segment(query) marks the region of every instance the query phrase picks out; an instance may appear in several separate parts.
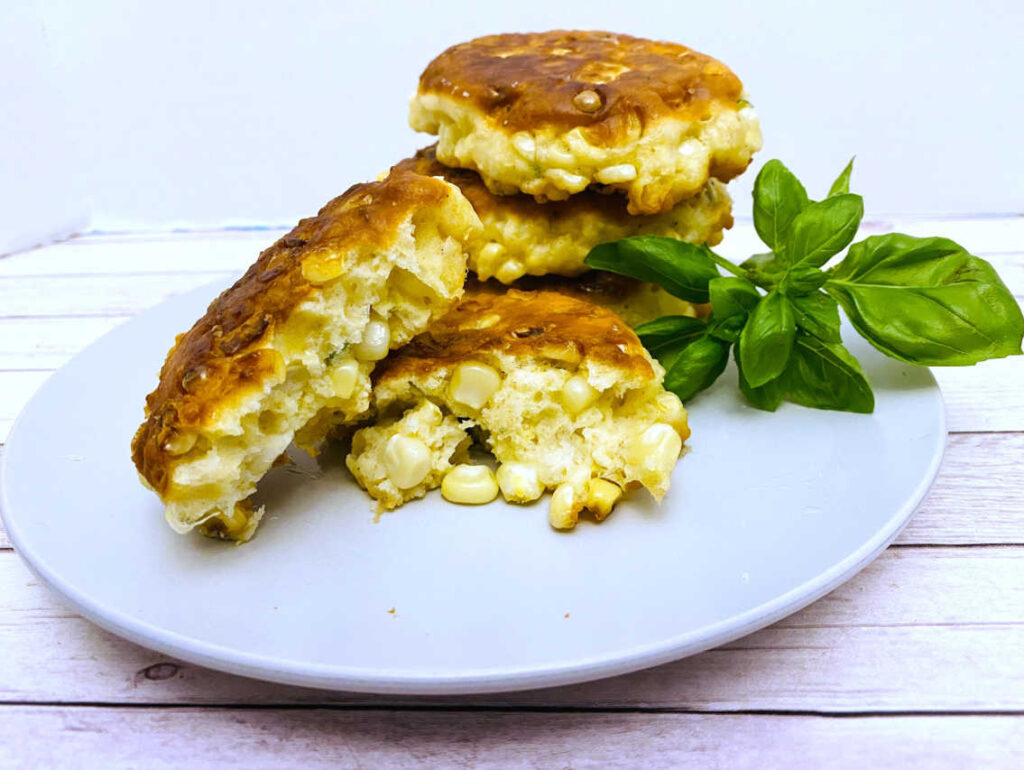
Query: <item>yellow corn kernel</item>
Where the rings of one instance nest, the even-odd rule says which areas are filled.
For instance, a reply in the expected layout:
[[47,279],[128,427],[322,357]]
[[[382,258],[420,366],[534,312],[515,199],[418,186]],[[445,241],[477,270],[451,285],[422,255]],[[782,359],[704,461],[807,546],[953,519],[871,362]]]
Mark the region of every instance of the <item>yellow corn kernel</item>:
[[616,483],[600,478],[591,478],[587,485],[587,495],[586,508],[591,511],[595,519],[600,521],[606,518],[612,511],[615,505],[622,496],[622,490]]
[[223,524],[223,531],[229,536],[236,536],[244,532],[249,521],[247,506],[240,503],[235,505],[230,514],[224,513],[220,514],[219,518]]
[[567,410],[573,415],[578,414],[593,404],[599,396],[599,392],[590,385],[584,377],[575,374],[564,383],[562,390],[562,401]]
[[173,456],[179,456],[185,454],[192,449],[198,438],[196,433],[189,431],[187,432],[175,432],[165,441],[162,447],[164,451]]
[[682,448],[682,441],[675,429],[671,426],[663,423],[658,423],[649,427],[641,436],[635,449],[636,455],[635,461],[645,470],[667,475],[673,468],[678,458]]
[[466,362],[458,366],[453,373],[449,387],[449,396],[456,402],[475,410],[481,409],[499,388],[502,382],[500,373],[491,366],[475,362]]
[[553,183],[557,188],[571,193],[578,192],[586,188],[588,181],[586,177],[568,172],[562,169],[553,168],[545,170],[545,177]]
[[388,478],[400,489],[409,489],[421,483],[427,476],[432,466],[430,449],[420,439],[400,434],[396,434],[390,437],[385,446],[383,461]]
[[350,397],[354,391],[357,383],[359,372],[359,366],[357,361],[353,359],[347,359],[332,366],[329,375],[332,388],[336,397],[344,399]]
[[498,485],[505,500],[509,502],[520,503],[532,502],[540,497],[543,493],[545,488],[539,477],[536,468],[530,464],[518,462],[509,462],[501,465],[498,469],[496,475]]
[[448,471],[442,482],[441,489],[443,497],[451,502],[465,504],[484,504],[493,501],[498,493],[498,485],[494,474],[489,467],[482,465],[459,464]]
[[324,256],[312,255],[301,262],[301,270],[303,277],[312,284],[324,284],[339,277],[344,270],[344,261],[334,256]]
[[551,497],[549,513],[549,523],[553,528],[563,530],[573,529],[577,524],[580,510],[582,506],[576,498],[576,492],[571,484],[563,483],[557,487]]
[[390,343],[390,329],[385,321],[377,320],[371,320],[364,331],[363,340],[354,346],[355,357],[363,361],[377,361],[383,359],[388,354]]

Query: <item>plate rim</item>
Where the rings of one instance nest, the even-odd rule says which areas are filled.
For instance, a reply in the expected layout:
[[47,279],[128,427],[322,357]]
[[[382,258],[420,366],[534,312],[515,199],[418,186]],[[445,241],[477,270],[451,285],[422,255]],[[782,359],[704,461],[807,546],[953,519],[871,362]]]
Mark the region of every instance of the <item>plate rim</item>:
[[[55,375],[68,365],[70,361],[48,377],[23,408],[10,428],[0,463],[0,515],[16,554],[51,591],[83,617],[105,630],[141,646],[199,666],[252,679],[325,690],[388,695],[462,695],[520,691],[567,685],[622,675],[675,661],[741,638],[793,614],[843,584],[874,560],[903,530],[931,488],[942,464],[948,442],[947,412],[942,392],[930,368],[925,367],[937,408],[938,441],[926,470],[909,498],[872,537],[831,567],[788,591],[743,612],[654,643],[582,659],[568,666],[560,662],[528,668],[479,668],[455,675],[450,672],[413,674],[351,666],[319,664],[255,654],[189,637],[134,618],[129,614],[94,602],[64,579],[23,541],[16,518],[11,522],[7,482],[12,444],[18,444],[22,419],[49,388]],[[74,355],[72,362],[126,325],[120,324]],[[210,291],[209,284],[156,304],[152,310],[180,298]]]

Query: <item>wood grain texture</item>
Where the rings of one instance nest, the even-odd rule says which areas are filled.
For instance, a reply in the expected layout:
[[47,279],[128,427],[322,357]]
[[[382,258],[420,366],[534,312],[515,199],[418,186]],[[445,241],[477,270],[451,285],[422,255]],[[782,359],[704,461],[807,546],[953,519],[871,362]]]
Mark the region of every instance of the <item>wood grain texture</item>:
[[141,648],[98,629],[61,605],[28,571],[13,553],[0,553],[0,585],[7,587],[0,599],[0,642],[8,672],[0,681],[0,702],[58,702],[238,704],[448,704],[568,708],[675,708],[691,710],[905,711],[1024,710],[1024,548],[892,549],[837,591],[773,626],[718,649],[654,669],[586,684],[528,692],[459,698],[376,697],[267,684],[198,668]]
[[[1013,433],[951,435],[948,441],[944,463],[930,493],[896,542],[905,545],[1024,544],[1024,462],[1024,434]],[[10,546],[0,522],[0,549]]]
[[75,767],[86,757],[90,765],[108,768],[248,767],[275,768],[645,768],[649,770],[680,768],[759,770],[770,767],[851,769],[918,766],[936,770],[1014,766],[1024,746],[1024,717],[927,716],[834,718],[812,716],[573,713],[347,711],[323,710],[301,711],[223,709],[141,709],[16,707],[7,709],[0,727],[0,768]]
[[[946,461],[933,489],[894,547],[837,591],[784,621],[724,647],[647,671],[571,687],[466,698],[387,698],[274,685],[223,674],[175,661],[110,635],[65,608],[26,570],[0,529],[0,767],[108,766],[383,767],[889,767],[1018,767],[1024,738],[1024,356],[969,368],[933,370],[944,391],[951,431]],[[51,371],[110,328],[169,297],[216,280],[225,285],[285,230],[95,235],[0,259],[0,449],[16,413]],[[863,224],[861,236],[893,231],[950,237],[993,263],[1015,295],[1024,296],[1024,216],[993,219],[891,219]],[[749,221],[740,221],[717,251],[737,261],[762,250]]]

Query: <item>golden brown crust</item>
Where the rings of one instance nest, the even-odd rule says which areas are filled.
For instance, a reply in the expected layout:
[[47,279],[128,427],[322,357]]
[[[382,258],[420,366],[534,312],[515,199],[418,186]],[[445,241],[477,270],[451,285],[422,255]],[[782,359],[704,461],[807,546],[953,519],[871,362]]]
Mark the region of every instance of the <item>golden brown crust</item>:
[[[533,196],[523,194],[497,195],[489,190],[477,171],[446,166],[436,158],[436,144],[417,151],[413,157],[400,161],[394,168],[401,171],[409,171],[429,176],[439,176],[459,187],[481,219],[514,216],[528,221],[540,219],[555,221],[593,213],[613,223],[623,225],[629,223],[638,228],[646,220],[655,220],[659,215],[632,215],[628,212],[626,200],[620,196],[590,188],[561,201],[538,203]],[[733,219],[729,210],[724,209],[719,226],[725,229],[732,227]]]
[[474,105],[509,131],[530,130],[547,125],[563,129],[582,128],[588,142],[598,146],[614,145],[633,131],[665,116],[695,120],[709,117],[715,103],[736,104],[742,93],[742,82],[721,62],[681,45],[598,31],[554,31],[540,33],[491,35],[453,46],[432,61],[420,77],[420,93],[432,92]]
[[176,457],[167,450],[181,431],[204,425],[224,398],[233,397],[248,389],[261,387],[261,383],[280,366],[279,354],[258,344],[316,288],[303,276],[302,263],[306,258],[332,255],[344,257],[360,246],[385,248],[394,240],[398,224],[420,207],[435,205],[448,195],[450,188],[441,181],[406,171],[395,171],[382,181],[355,185],[323,207],[316,217],[304,219],[289,233],[263,252],[242,277],[212,302],[204,316],[185,334],[179,335],[162,368],[158,386],[146,399],[146,419],[132,439],[133,460],[142,477],[160,494],[167,489],[170,467]]
[[499,294],[484,291],[472,293],[428,330],[391,356],[374,373],[375,381],[419,376],[488,353],[499,353],[516,357],[549,358],[554,361],[589,360],[617,368],[635,378],[651,379],[657,376],[639,340],[633,331],[612,311],[573,296],[557,292],[510,290]]

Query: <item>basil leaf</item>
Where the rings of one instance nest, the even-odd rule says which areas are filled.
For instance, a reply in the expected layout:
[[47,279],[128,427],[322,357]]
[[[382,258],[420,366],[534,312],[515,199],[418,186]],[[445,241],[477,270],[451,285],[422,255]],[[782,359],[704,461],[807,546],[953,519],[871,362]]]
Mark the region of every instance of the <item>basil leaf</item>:
[[989,262],[971,255],[954,241],[943,238],[918,238],[901,234],[870,237],[852,246],[847,256],[831,273],[825,289],[841,304],[855,329],[884,354],[917,365],[971,365],[983,360],[1020,354],[1024,323],[1020,307]]
[[760,387],[754,387],[747,381],[742,366],[741,357],[741,344],[737,344],[734,350],[734,357],[739,375],[739,384],[741,391],[749,403],[759,409],[775,412],[781,404],[785,395],[784,382],[781,377],[772,380]]
[[833,183],[828,193],[827,197],[831,197],[849,192],[849,184],[852,172],[853,164],[856,156],[854,156]]
[[809,201],[805,188],[780,160],[768,160],[762,168],[755,180],[753,192],[753,216],[755,229],[763,242],[776,252],[783,252],[788,244],[792,223],[796,216],[808,205]]
[[697,245],[670,238],[655,236],[638,236],[599,245],[591,249],[584,263],[591,267],[657,284],[672,295],[691,302],[704,303],[708,301],[708,283],[719,274],[715,262],[707,255],[711,252],[706,245]]
[[730,344],[710,336],[706,336],[689,345],[678,354],[665,376],[664,387],[673,392],[684,402],[711,385],[721,374],[727,363]]
[[870,386],[857,360],[840,344],[823,342],[812,335],[801,331],[797,333],[790,363],[783,377],[787,400],[807,407],[863,413],[872,413],[874,408],[874,397]]
[[825,342],[832,343],[841,343],[840,320],[837,302],[825,293],[821,292],[802,296],[790,296],[789,300],[793,310],[796,322],[798,328],[803,329]]
[[722,276],[712,280],[709,284],[709,297],[714,315],[719,318],[725,319],[731,316],[740,315],[746,316],[760,300],[761,296],[754,284],[745,278],[730,276]]
[[850,244],[856,234],[863,215],[863,201],[860,195],[844,193],[808,205],[793,221],[791,254],[793,262],[814,267],[820,267]]
[[740,264],[741,268],[752,274],[754,278],[760,279],[761,284],[778,282],[787,271],[788,263],[781,257],[773,252],[768,252],[761,254],[755,254]]
[[817,291],[826,281],[827,277],[820,269],[807,265],[797,265],[789,270],[784,279],[781,288],[788,295],[806,295]]
[[795,320],[792,309],[785,296],[774,290],[761,300],[750,314],[740,336],[742,367],[748,382],[754,387],[758,387],[779,376],[785,368],[792,350],[795,331]]
[[705,322],[697,318],[675,315],[677,316],[664,316],[637,326],[634,330],[647,350],[654,356],[662,361],[663,365],[668,366],[662,358],[662,354],[672,355],[705,334],[707,327]]

